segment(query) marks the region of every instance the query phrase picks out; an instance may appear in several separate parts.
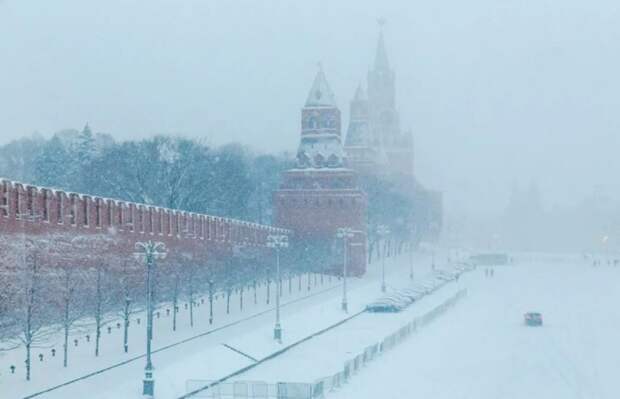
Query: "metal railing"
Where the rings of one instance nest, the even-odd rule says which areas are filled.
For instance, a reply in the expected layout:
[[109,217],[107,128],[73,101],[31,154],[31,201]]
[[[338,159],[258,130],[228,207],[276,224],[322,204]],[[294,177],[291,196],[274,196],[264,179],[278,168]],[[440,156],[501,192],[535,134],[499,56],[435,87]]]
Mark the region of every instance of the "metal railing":
[[364,366],[386,351],[401,343],[419,328],[429,323],[445,312],[467,294],[467,289],[462,289],[439,305],[422,315],[417,317],[380,341],[367,347],[360,353],[345,362],[342,370],[334,374],[318,379],[313,383],[294,383],[288,382],[268,383],[264,381],[241,381],[227,382],[196,380],[189,380],[186,384],[186,392],[197,392],[191,396],[198,398],[227,399],[314,399],[323,398],[325,394],[340,387],[345,383]]

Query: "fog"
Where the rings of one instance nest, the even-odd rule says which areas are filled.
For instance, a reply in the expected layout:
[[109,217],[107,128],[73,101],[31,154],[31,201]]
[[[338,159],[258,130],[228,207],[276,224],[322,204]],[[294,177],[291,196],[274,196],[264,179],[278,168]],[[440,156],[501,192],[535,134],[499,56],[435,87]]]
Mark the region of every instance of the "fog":
[[217,144],[237,141],[266,152],[295,151],[299,135],[299,113],[320,60],[339,103],[345,130],[350,99],[359,82],[364,82],[375,51],[378,30],[376,17],[386,17],[385,37],[389,60],[396,73],[397,101],[403,128],[412,128],[416,145],[416,175],[426,186],[443,191],[446,218],[492,218],[505,212],[514,187],[538,186],[543,209],[568,212],[590,197],[619,198],[620,99],[619,3],[611,0],[577,1],[508,1],[476,0],[468,2],[354,1],[130,1],[110,0],[106,2],[7,0],[0,3],[0,134],[2,143],[38,132],[46,137],[63,128],[90,125],[119,139],[145,137],[158,133],[200,137]]

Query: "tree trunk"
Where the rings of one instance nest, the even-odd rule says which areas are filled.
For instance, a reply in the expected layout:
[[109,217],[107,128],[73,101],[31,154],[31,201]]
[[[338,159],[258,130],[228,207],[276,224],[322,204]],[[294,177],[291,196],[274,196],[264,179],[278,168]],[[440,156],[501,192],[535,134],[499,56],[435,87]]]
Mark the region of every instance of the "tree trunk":
[[64,335],[63,356],[63,367],[67,368],[68,362],[68,347],[69,325],[69,301],[65,299],[64,314],[64,320],[63,324],[64,330]]
[[230,299],[232,294],[232,290],[230,289],[228,289],[227,292],[227,300],[226,311],[228,315],[230,312]]
[[26,367],[26,380],[30,382],[31,370],[31,345],[29,341],[26,345],[26,359],[25,363]]
[[173,295],[173,331],[176,331],[177,323],[177,316],[179,289],[179,278],[180,278],[178,274],[175,274],[175,279]]
[[98,356],[99,354],[100,339],[101,333],[101,318],[99,314],[97,317],[96,315],[96,334],[95,339],[96,337],[95,348],[95,356]]
[[190,321],[190,327],[193,327],[194,325],[194,317],[193,312],[194,300],[193,289],[189,288],[191,289],[189,297],[189,302]]
[[100,343],[101,329],[102,316],[101,314],[102,300],[101,273],[102,275],[101,266],[97,267],[96,292],[96,306],[95,310],[96,330],[95,355],[97,357],[99,354]]
[[173,297],[173,331],[176,331],[177,319],[177,313],[178,303],[178,299],[176,294],[174,294]]

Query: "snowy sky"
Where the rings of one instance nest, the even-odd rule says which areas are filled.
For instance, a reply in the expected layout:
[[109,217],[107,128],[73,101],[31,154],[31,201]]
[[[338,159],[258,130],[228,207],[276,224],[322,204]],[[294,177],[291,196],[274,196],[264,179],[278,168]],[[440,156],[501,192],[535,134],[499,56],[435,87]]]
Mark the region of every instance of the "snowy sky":
[[449,208],[482,211],[503,209],[513,182],[538,181],[547,204],[569,205],[600,186],[620,198],[617,173],[620,169],[620,52],[620,2],[613,0],[520,0],[423,1],[316,0],[312,1],[118,0],[94,1],[72,0],[0,0],[0,139],[2,143],[37,131],[46,134],[68,127],[82,127],[87,120],[96,131],[105,131],[118,138],[140,138],[156,133],[174,133],[206,138],[215,144],[236,140],[266,151],[296,150],[299,131],[299,112],[316,71],[316,62],[321,61],[347,121],[349,100],[371,63],[377,38],[376,16],[387,17],[386,40],[390,60],[397,73],[398,101],[403,127],[412,127],[417,145],[417,167],[423,183],[444,190]]

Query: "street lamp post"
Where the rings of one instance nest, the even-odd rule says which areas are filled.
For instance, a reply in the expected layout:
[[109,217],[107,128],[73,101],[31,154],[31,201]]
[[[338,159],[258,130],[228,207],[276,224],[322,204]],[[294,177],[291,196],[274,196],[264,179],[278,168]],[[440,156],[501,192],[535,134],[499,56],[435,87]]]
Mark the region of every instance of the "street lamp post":
[[143,396],[153,398],[154,396],[154,387],[155,383],[153,375],[153,367],[151,359],[151,344],[153,333],[153,293],[152,280],[151,276],[155,267],[155,261],[166,257],[167,251],[164,243],[160,242],[146,241],[148,242],[136,242],[134,257],[139,261],[145,262],[147,269],[146,284],[147,292],[146,296],[147,314],[147,334],[146,338],[147,354],[147,360],[145,368],[145,376],[143,382]]
[[275,249],[276,255],[276,293],[275,297],[276,301],[276,318],[274,330],[274,339],[281,343],[282,341],[282,330],[280,322],[280,301],[281,287],[280,264],[280,249],[288,247],[288,236],[284,235],[274,235],[267,235],[267,247]]
[[410,231],[410,246],[409,250],[410,260],[410,280],[412,280],[413,282],[414,276],[414,256],[415,240],[416,228],[417,227],[413,226]]
[[[384,243],[382,253],[382,277],[381,290],[382,292],[386,292],[385,272],[385,266],[386,250],[385,241]],[[387,226],[383,225],[379,225],[377,229],[377,233],[384,241],[386,236],[390,234],[389,228]]]
[[354,237],[354,232],[350,227],[337,228],[337,237],[342,238],[343,242],[343,288],[342,309],[344,312],[348,312],[347,289],[347,262],[347,253],[348,239]]

